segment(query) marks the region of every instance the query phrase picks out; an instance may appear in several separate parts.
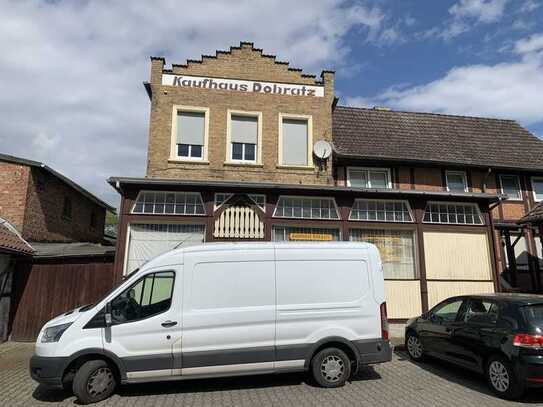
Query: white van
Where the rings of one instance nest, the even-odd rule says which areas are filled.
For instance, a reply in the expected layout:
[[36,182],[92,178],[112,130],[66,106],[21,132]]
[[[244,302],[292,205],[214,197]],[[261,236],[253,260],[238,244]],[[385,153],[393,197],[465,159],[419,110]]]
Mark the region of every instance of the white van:
[[378,251],[372,244],[347,242],[305,243],[220,243],[173,250],[150,261],[125,279],[122,284],[97,303],[68,312],[46,323],[39,334],[30,366],[31,378],[45,385],[57,387],[70,386],[80,402],[86,404],[107,398],[119,383],[132,383],[165,380],[302,371],[310,371],[318,384],[327,387],[340,387],[360,365],[391,361],[382,267]]

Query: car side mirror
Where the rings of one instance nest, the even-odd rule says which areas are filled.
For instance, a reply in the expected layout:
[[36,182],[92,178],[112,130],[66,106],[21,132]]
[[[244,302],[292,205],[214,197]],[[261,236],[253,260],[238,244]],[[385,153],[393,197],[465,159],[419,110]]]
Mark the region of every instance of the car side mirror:
[[106,327],[110,327],[112,324],[112,319],[111,304],[112,303],[108,302],[105,307],[104,319],[105,325]]

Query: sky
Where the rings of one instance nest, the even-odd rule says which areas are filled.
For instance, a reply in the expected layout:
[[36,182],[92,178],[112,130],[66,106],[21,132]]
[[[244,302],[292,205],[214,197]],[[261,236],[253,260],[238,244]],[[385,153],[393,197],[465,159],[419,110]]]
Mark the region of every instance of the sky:
[[543,138],[543,0],[261,0],[220,0],[90,1],[0,0],[0,152],[43,162],[72,179],[114,206],[119,206],[119,196],[106,181],[109,176],[145,176],[150,103],[141,82],[149,80],[150,56],[165,56],[168,66],[238,45],[240,41],[251,41],[258,47],[293,66],[318,75],[324,69],[336,70],[336,93],[342,105],[361,106],[385,106],[396,110],[419,111],[515,119],[538,136]]

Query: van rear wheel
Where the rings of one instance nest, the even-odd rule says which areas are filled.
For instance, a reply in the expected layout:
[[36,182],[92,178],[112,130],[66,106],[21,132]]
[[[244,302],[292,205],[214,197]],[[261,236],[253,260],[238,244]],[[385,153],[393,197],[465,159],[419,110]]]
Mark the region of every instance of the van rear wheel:
[[117,380],[113,370],[109,364],[103,360],[92,360],[84,363],[76,372],[73,383],[73,392],[81,404],[88,404],[97,402],[108,398],[113,392],[117,384]]
[[313,358],[311,364],[312,373],[315,380],[320,386],[328,388],[342,387],[349,378],[351,373],[351,361],[345,352],[337,348],[325,348],[316,354]]

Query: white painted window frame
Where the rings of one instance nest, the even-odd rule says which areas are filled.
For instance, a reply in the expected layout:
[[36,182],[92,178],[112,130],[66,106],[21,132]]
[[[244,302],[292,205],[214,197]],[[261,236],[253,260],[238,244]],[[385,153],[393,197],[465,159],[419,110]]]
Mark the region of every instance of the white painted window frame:
[[[414,223],[414,216],[410,206],[409,201],[405,200],[400,200],[378,199],[374,199],[358,198],[355,199],[351,208],[349,212],[349,221],[360,222],[375,222],[380,223],[378,222],[389,223]],[[352,212],[355,204],[360,201],[370,201],[388,203],[404,203],[406,206],[411,219],[410,221],[400,221],[392,220],[394,221],[386,220],[369,220],[352,219]]]
[[[292,219],[306,219],[320,221],[338,221],[342,219],[341,215],[334,197],[330,197],[320,196],[308,196],[286,195],[280,195],[277,200],[277,202],[275,206],[274,211],[272,216],[275,218]],[[278,216],[276,215],[278,204],[282,198],[291,199],[289,198],[296,199],[320,199],[325,200],[332,201],[337,217],[335,218],[312,218],[302,217]]]
[[[230,164],[253,165],[262,165],[262,112],[256,111],[245,111],[228,109],[227,113],[226,152],[225,163]],[[232,116],[240,116],[257,118],[257,142],[255,154],[255,160],[236,160],[232,159],[231,124],[231,120]]]
[[[207,215],[206,210],[205,202],[203,200],[201,193],[192,191],[177,191],[145,190],[140,190],[137,197],[134,202],[130,212],[132,214],[140,215],[163,216],[199,216],[199,217]],[[140,197],[144,193],[148,193],[148,192],[169,194],[174,193],[172,194],[181,193],[195,195],[197,196],[202,204],[203,209],[205,213],[199,214],[189,214],[167,213],[155,213],[135,212],[135,207]]]
[[[278,118],[278,161],[277,168],[285,168],[314,169],[313,158],[313,115],[308,115],[285,113],[279,113]],[[307,121],[308,140],[307,145],[307,165],[292,165],[283,163],[283,119],[303,120]]]
[[530,180],[532,188],[533,198],[535,202],[539,202],[543,201],[543,199],[539,199],[537,198],[537,194],[534,187],[534,180],[543,181],[543,176],[532,176]]
[[[207,107],[180,105],[174,105],[172,109],[171,134],[171,145],[169,161],[176,162],[193,162],[208,163],[208,152],[209,130],[209,123],[210,109]],[[178,155],[177,140],[177,118],[178,112],[187,112],[204,113],[204,144],[202,147],[202,157],[186,157]]]
[[[478,227],[485,226],[485,220],[482,215],[478,204],[471,202],[460,202],[438,201],[428,201],[423,211],[422,216],[422,223],[427,224],[455,225],[462,226],[473,226]],[[431,221],[431,216],[429,221],[425,221],[424,219],[428,205],[432,204],[443,205],[441,204],[449,205],[453,205],[472,206],[475,210],[477,215],[481,221],[481,223],[458,223],[444,222],[438,221],[440,222],[435,222]]]
[[351,177],[350,173],[352,170],[357,171],[367,171],[367,178],[369,186],[365,188],[373,188],[371,185],[371,181],[369,177],[369,171],[381,171],[386,172],[387,178],[387,189],[392,189],[391,174],[391,169],[384,167],[368,167],[352,166],[348,166],[347,169],[347,178],[346,182],[348,187],[351,187]]
[[467,175],[465,171],[447,170],[446,170],[445,174],[447,191],[452,191],[449,187],[449,177],[448,179],[449,174],[454,175],[460,175],[462,178],[464,189],[463,187],[463,192],[468,192],[469,190],[467,179]]
[[515,197],[509,197],[508,195],[508,200],[511,201],[523,201],[522,194],[522,190],[519,176],[514,174],[500,174],[498,175],[499,181],[500,191],[503,195],[504,194],[502,178],[505,177],[514,177],[516,180],[518,187],[519,192],[519,196]]

